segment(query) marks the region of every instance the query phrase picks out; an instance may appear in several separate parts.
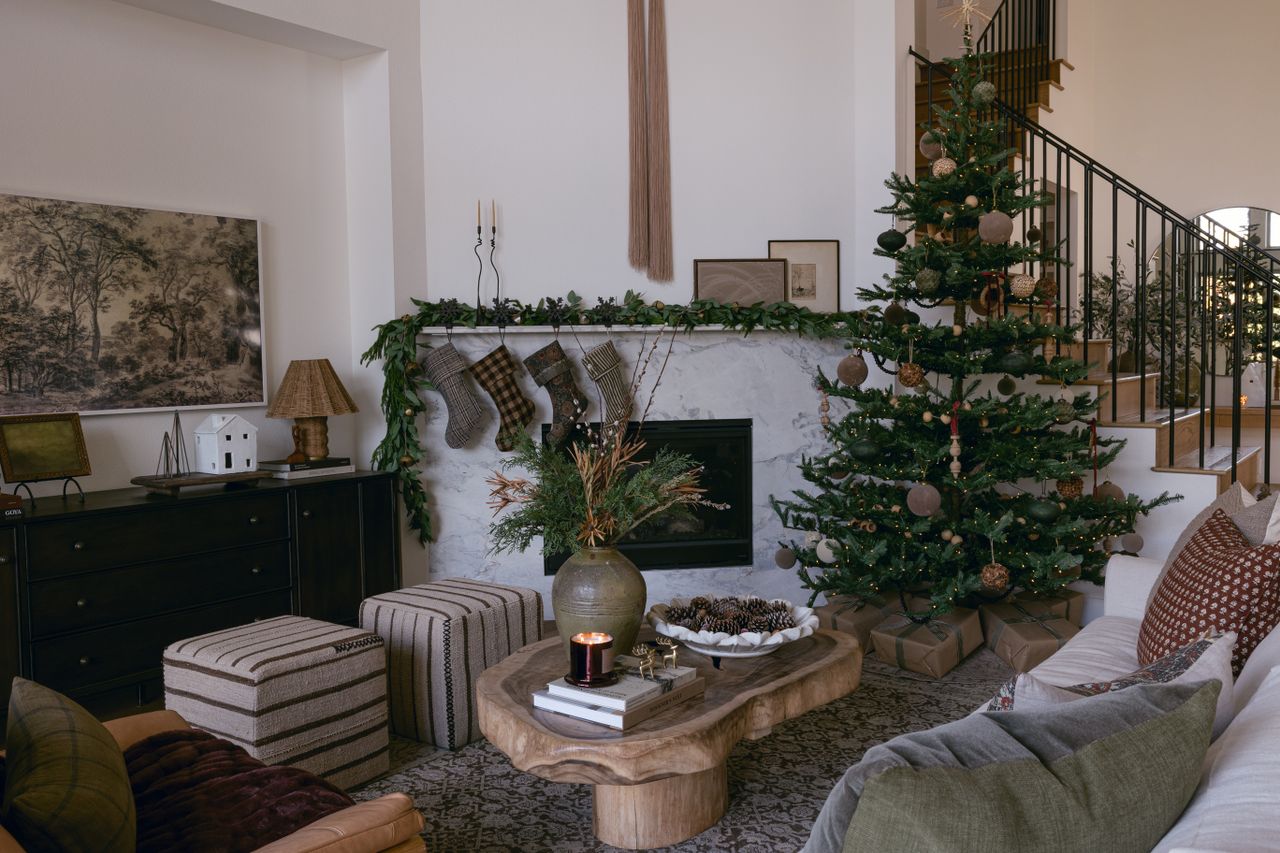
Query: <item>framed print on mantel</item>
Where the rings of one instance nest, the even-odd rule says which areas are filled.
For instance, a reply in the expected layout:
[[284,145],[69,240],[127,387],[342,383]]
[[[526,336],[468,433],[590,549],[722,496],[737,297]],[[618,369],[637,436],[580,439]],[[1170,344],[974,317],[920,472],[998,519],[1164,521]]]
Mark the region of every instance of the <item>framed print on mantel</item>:
[[840,311],[839,287],[840,281],[839,258],[839,240],[769,240],[769,257],[777,259],[786,259],[788,266],[786,301],[809,309],[816,312],[831,313]]
[[726,305],[747,306],[758,303],[771,304],[784,301],[786,293],[786,259],[694,259],[694,299],[711,299]]

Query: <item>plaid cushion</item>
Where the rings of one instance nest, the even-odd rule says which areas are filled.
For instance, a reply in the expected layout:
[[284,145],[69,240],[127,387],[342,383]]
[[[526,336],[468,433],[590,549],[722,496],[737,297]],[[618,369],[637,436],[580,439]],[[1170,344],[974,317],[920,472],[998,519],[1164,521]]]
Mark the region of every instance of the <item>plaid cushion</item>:
[[470,369],[478,382],[489,394],[495,403],[502,422],[495,443],[500,450],[509,451],[514,447],[514,438],[534,419],[535,407],[516,383],[514,377],[519,367],[518,363],[504,345],[499,345],[496,349],[472,365]]
[[1220,508],[1196,531],[1156,589],[1141,625],[1137,648],[1139,664],[1146,665],[1208,634],[1231,631],[1239,633],[1232,663],[1233,673],[1237,676],[1253,649],[1280,622],[1280,545],[1252,546],[1238,528]]

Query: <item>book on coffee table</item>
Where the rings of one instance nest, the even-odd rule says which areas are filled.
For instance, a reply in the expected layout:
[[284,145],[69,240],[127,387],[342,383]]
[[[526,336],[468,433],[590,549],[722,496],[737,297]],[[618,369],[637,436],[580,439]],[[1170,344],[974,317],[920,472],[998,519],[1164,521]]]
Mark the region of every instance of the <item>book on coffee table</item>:
[[[585,688],[574,685],[561,678],[547,683],[547,690],[549,694],[580,703],[625,712],[658,696],[693,680],[697,673],[695,668],[678,666],[670,669],[655,669],[653,677],[645,678],[631,671],[621,673],[617,682],[608,686]],[[620,664],[627,666],[625,658]]]
[[698,677],[668,691],[657,694],[648,701],[636,704],[626,711],[622,711],[598,705],[587,704],[550,693],[546,690],[535,691],[532,695],[534,707],[545,710],[623,730],[704,693],[705,689],[705,678]]

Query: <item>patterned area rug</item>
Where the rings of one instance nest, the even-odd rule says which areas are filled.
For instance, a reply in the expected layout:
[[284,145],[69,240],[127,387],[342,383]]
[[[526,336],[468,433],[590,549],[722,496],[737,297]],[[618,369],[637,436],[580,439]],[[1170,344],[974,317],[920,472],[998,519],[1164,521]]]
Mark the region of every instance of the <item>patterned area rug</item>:
[[[686,842],[663,850],[682,853],[790,853],[802,846],[833,783],[871,746],[906,732],[927,728],[962,717],[988,698],[1011,674],[1010,668],[984,648],[939,681],[884,665],[872,656],[865,659],[861,684],[855,693],[779,726],[764,740],[739,743],[729,757],[729,809],[718,824]],[[427,819],[425,838],[430,853],[461,853],[465,851],[539,853],[617,850],[593,838],[591,795],[589,786],[553,783],[513,769],[506,757],[485,740],[451,753],[406,740],[393,738],[390,774],[352,793],[358,801],[394,791],[409,792]]]

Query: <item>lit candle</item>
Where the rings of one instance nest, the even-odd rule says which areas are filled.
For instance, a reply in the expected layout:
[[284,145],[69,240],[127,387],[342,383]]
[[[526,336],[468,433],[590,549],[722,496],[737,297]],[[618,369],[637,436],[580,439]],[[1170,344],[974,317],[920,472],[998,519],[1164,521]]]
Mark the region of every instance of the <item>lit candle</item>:
[[477,228],[480,228],[482,224],[481,221],[481,203],[480,199],[477,199]]
[[613,669],[613,639],[611,635],[601,632],[583,632],[570,637],[570,671],[565,680],[572,684],[583,687],[597,687],[616,683],[617,675]]
[[496,232],[496,200],[491,200],[491,230]]

